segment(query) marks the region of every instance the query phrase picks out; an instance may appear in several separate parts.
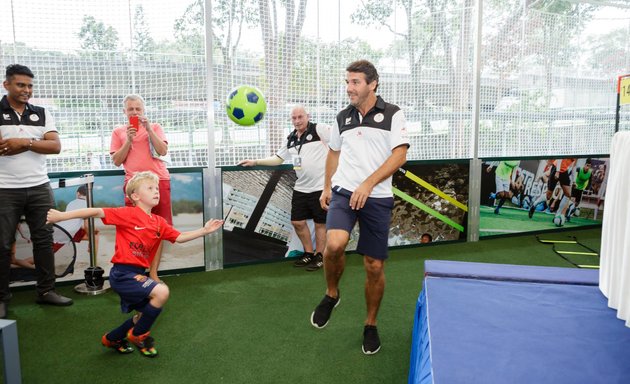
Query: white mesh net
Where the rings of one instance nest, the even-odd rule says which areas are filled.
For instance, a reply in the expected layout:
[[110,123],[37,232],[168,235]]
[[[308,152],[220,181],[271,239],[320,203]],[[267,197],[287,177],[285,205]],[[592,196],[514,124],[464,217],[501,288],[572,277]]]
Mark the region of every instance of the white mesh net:
[[[0,26],[0,63],[4,66],[16,62],[29,66],[36,73],[35,103],[51,108],[64,143],[61,156],[49,156],[50,172],[114,167],[108,155],[112,126],[124,122],[120,101],[132,91],[146,98],[148,118],[163,124],[169,143],[174,166],[207,166],[209,145],[217,165],[231,165],[245,158],[259,158],[275,152],[290,131],[289,112],[294,104],[306,104],[314,121],[331,124],[336,113],[346,105],[344,70],[349,62],[363,57],[374,62],[381,73],[379,92],[385,100],[402,106],[407,117],[411,140],[409,160],[467,158],[473,155],[471,143],[476,9],[473,0],[436,1],[365,0],[359,3],[339,0],[262,0],[254,1],[202,0],[179,2],[160,0],[88,0],[84,1],[0,0],[5,15]],[[483,1],[479,157],[606,154],[614,128],[616,76],[630,72],[630,14],[627,8],[597,6],[586,3],[538,1]],[[243,84],[259,87],[266,96],[268,107],[264,121],[252,127],[239,127],[227,118],[223,104],[230,90]],[[212,71],[208,71],[205,49],[205,39],[212,39]],[[204,10],[205,4],[212,6],[212,28],[206,28]],[[621,130],[630,127],[628,107],[622,107]],[[215,135],[209,140],[208,129]]]
[[611,136],[614,132],[615,91],[616,75],[628,68],[627,47],[629,20],[626,12],[617,12],[615,18],[600,18],[611,13],[610,9],[587,6],[567,5],[568,12],[557,14],[531,9],[513,14],[510,21],[497,28],[489,28],[484,47],[484,69],[482,80],[494,79],[493,86],[482,88],[482,120],[480,124],[480,156],[530,156],[608,153]]

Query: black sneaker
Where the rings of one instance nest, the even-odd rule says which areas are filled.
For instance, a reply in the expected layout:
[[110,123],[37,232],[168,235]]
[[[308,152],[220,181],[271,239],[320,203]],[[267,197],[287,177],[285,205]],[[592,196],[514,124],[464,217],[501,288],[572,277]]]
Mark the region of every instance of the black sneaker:
[[304,253],[303,256],[294,262],[294,267],[304,267],[308,265],[315,259],[315,255],[312,253]]
[[319,305],[317,306],[311,316],[311,323],[314,327],[319,328],[324,328],[327,324],[330,318],[333,309],[339,304],[340,300],[340,290],[337,291],[338,296],[337,298],[333,298],[327,295],[323,298]]
[[381,346],[380,339],[378,335],[377,327],[372,325],[365,325],[363,335],[363,339],[362,350],[364,354],[369,355],[375,354],[379,351]]
[[536,207],[535,205],[532,205],[529,210],[528,215],[530,219],[533,217]]
[[323,260],[323,256],[321,253],[317,253],[311,262],[306,269],[306,271],[316,271],[320,269],[323,265],[324,264]]

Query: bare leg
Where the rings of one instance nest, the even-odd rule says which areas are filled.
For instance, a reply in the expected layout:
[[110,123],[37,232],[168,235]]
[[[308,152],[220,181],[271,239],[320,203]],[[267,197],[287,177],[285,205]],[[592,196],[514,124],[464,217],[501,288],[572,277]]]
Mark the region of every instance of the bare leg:
[[382,298],[384,293],[385,282],[384,265],[384,261],[372,258],[368,256],[364,256],[364,265],[366,272],[365,294],[367,309],[367,317],[364,325],[377,325],[377,316]]
[[163,282],[159,279],[158,275],[159,265],[160,265],[163,246],[163,242],[160,242],[160,244],[155,256],[151,264],[149,272],[149,277],[155,281],[160,283]]
[[315,223],[315,229],[316,247],[316,251],[321,252],[323,253],[326,243],[326,227],[325,223]]
[[336,298],[338,297],[338,288],[340,280],[345,268],[345,248],[349,240],[349,233],[343,230],[329,230],[327,233],[327,237],[326,246],[324,250],[324,267],[327,286],[326,294],[331,297]]
[[561,205],[560,205],[557,213],[562,216],[566,216],[566,211],[570,204],[569,203],[571,199],[571,187],[567,185],[561,185],[564,195],[563,199],[561,201]]
[[313,247],[310,230],[305,219],[300,221],[291,221],[296,233],[302,244],[305,253],[313,253]]
[[10,257],[11,255],[10,263],[19,267],[30,269],[35,269],[34,261],[35,260],[31,257],[24,259],[17,259],[16,256],[16,243],[14,242],[11,249],[11,252]]

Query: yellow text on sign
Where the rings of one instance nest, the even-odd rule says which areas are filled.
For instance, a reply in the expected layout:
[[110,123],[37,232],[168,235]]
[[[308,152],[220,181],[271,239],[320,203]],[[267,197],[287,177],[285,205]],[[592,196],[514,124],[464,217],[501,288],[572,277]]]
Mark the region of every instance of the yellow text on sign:
[[630,77],[625,77],[620,80],[620,105],[630,104]]

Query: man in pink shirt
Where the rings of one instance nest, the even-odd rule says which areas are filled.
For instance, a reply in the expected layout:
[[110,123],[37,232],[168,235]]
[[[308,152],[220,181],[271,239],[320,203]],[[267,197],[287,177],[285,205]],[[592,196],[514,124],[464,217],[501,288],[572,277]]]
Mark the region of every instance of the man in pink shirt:
[[[170,189],[170,175],[162,157],[166,155],[168,150],[168,144],[161,126],[157,123],[150,123],[145,114],[145,101],[140,95],[131,94],[126,96],[123,101],[123,113],[129,118],[129,123],[117,126],[113,130],[111,139],[110,152],[113,161],[116,166],[122,165],[125,171],[125,182],[123,188],[124,192],[127,183],[137,172],[150,171],[159,176],[160,203],[152,208],[152,213],[159,215],[172,225],[172,219]],[[161,244],[150,267],[150,277],[156,281],[160,281],[157,274],[162,252]],[[125,206],[133,206],[133,202],[125,195]]]

